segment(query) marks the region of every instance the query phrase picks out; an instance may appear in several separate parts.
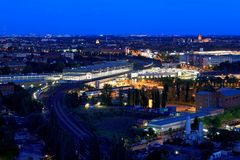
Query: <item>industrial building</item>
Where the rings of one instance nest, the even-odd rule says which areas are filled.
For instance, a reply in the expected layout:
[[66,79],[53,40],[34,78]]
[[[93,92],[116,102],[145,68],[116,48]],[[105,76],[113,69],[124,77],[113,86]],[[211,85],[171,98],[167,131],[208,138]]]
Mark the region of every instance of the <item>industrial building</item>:
[[196,107],[199,108],[216,107],[221,107],[226,108],[235,107],[240,105],[240,90],[238,89],[225,88],[221,88],[215,92],[201,91],[196,94]]

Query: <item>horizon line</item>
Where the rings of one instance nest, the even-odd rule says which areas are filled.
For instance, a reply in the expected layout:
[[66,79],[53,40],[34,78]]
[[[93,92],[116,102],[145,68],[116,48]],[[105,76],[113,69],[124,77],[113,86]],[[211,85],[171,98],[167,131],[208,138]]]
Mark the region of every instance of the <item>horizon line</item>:
[[218,37],[222,36],[227,37],[236,37],[240,36],[240,34],[201,34],[202,33],[195,34],[53,34],[49,33],[45,34],[40,34],[31,33],[27,34],[0,34],[0,37],[103,37],[108,36],[125,37],[195,37],[199,35],[200,34],[203,36],[205,37],[207,36],[214,37]]

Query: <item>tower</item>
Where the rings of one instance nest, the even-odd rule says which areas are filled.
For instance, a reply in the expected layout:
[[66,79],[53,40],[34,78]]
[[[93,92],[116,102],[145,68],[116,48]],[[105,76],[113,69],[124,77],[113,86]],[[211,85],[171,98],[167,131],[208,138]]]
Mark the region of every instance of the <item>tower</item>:
[[200,122],[199,121],[198,132],[199,137],[202,137],[203,135],[203,124],[204,123]]
[[202,41],[203,38],[201,34],[199,34],[198,37],[198,41]]
[[190,116],[187,116],[186,120],[186,124],[185,129],[187,135],[189,135],[191,132],[191,120]]

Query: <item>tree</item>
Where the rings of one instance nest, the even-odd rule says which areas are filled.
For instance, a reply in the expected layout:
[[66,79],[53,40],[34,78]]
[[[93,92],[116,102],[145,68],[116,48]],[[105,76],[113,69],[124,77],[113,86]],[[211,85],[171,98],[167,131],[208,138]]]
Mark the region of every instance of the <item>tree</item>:
[[22,72],[25,73],[32,73],[33,71],[33,70],[32,66],[28,65],[26,65],[23,70]]
[[121,89],[123,88],[119,89],[119,100],[120,106],[123,106],[123,89]]
[[140,91],[137,89],[135,89],[134,92],[134,97],[135,95],[134,101],[135,99],[135,105],[140,105]]
[[132,102],[131,93],[131,89],[128,89],[127,98],[127,102],[129,106],[132,106]]
[[37,129],[43,125],[44,125],[45,120],[44,119],[43,115],[40,113],[33,113],[31,114],[26,117],[27,119],[27,125],[29,129],[34,130],[36,131]]
[[221,77],[217,77],[216,80],[216,84],[217,82],[218,86],[222,87],[224,82],[224,81]]
[[177,101],[181,100],[180,99],[180,88],[181,80],[178,78],[176,81],[176,93]]
[[17,146],[14,141],[14,134],[13,129],[12,131],[9,127],[5,126],[0,126],[0,155],[7,156],[13,156],[12,158],[17,154],[18,150]]
[[0,126],[1,126],[5,124],[4,118],[1,116],[0,117]]
[[160,106],[160,101],[161,103],[160,98],[160,93],[158,88],[153,88],[152,91],[152,96],[153,104],[153,108],[159,108]]
[[78,107],[79,105],[79,101],[78,94],[75,92],[71,93],[69,93],[65,95],[65,102],[67,105],[68,106],[74,108]]
[[14,93],[10,95],[4,96],[3,103],[6,106],[11,110],[17,112],[17,113],[22,115],[26,115],[33,112],[40,112],[42,108],[42,104],[39,102],[35,100],[33,100],[31,95],[28,91],[24,89],[20,86],[16,85],[14,85]]
[[200,77],[199,76],[196,80],[196,81],[201,87],[204,83],[205,86],[208,82],[208,79],[204,76]]
[[7,66],[3,66],[5,67],[1,68],[1,71],[3,75],[9,75],[11,73],[11,69]]
[[156,134],[153,128],[148,128],[148,133],[151,137],[155,137],[156,135]]
[[54,71],[57,72],[62,72],[65,66],[66,65],[62,62],[57,62],[54,66]]
[[230,76],[228,80],[226,81],[230,84],[231,88],[232,86],[236,86],[236,84],[238,81],[238,79],[234,76]]
[[[79,98],[79,103],[84,104],[88,102],[88,98],[86,92],[84,92]],[[100,99],[100,98],[99,97],[99,99]]]
[[112,105],[112,94],[111,96],[112,92],[112,86],[108,84],[105,84],[102,90],[101,91],[102,95],[101,93],[102,102],[103,104],[108,105]]
[[198,117],[195,117],[194,121],[191,126],[191,127],[193,130],[197,130],[198,129],[199,121]]
[[115,135],[114,135],[111,141],[110,150],[110,159],[119,160],[123,160],[127,159],[126,156],[126,149],[124,145],[124,140],[121,138]]
[[141,137],[138,135],[137,134],[134,140],[136,143],[140,142],[141,141]]
[[163,90],[162,95],[161,107],[164,108],[166,107],[167,98],[166,91]]
[[188,102],[189,92],[190,86],[190,82],[188,81],[186,82],[185,91],[185,102]]
[[147,89],[146,91],[143,87],[140,92],[140,95],[141,99],[140,103],[142,107],[147,108],[148,106],[149,97],[148,99]]
[[161,150],[156,150],[152,152],[149,154],[148,153],[147,160],[166,160],[167,158],[166,157],[168,153],[169,152],[163,149],[159,149]]

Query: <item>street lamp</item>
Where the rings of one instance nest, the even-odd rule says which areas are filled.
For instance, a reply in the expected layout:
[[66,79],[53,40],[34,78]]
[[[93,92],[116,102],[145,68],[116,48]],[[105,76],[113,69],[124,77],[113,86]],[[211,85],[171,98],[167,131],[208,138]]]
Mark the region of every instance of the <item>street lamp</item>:
[[179,151],[177,149],[174,153],[176,154],[174,155],[178,155],[179,153]]
[[85,107],[87,110],[90,106],[90,104],[88,103],[87,104],[86,102]]

